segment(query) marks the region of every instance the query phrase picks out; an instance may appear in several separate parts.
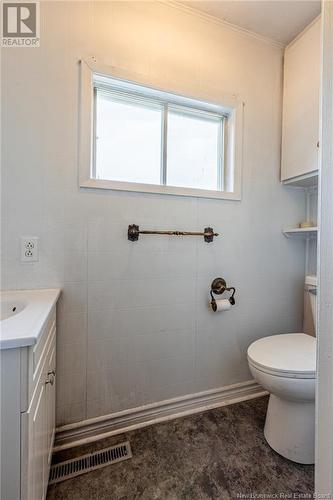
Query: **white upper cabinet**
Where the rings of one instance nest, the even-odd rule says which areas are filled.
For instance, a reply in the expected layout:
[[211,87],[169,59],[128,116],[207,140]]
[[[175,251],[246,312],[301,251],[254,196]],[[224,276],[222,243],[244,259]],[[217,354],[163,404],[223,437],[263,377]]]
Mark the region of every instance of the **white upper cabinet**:
[[284,69],[283,110],[281,179],[282,181],[314,172],[318,169],[319,113],[320,71],[320,52],[321,24],[319,18],[293,42],[285,49]]

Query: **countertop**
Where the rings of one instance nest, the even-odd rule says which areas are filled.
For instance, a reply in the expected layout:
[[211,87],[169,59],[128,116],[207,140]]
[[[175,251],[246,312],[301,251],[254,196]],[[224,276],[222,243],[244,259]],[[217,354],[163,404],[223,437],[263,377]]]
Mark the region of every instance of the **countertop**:
[[52,309],[56,304],[61,292],[61,289],[40,289],[36,290],[21,290],[5,291],[1,292],[1,304],[6,303],[15,306],[15,302],[19,304],[18,308],[22,309],[20,312],[0,321],[0,349],[18,348],[30,346],[36,344],[46,322]]

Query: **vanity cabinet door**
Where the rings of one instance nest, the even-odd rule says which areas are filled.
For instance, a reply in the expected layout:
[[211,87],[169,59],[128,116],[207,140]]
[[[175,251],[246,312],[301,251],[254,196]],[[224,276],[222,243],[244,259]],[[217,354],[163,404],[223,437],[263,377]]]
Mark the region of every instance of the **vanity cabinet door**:
[[44,500],[45,496],[45,468],[47,464],[46,455],[47,448],[46,433],[46,388],[45,381],[41,380],[37,387],[30,405],[28,411],[22,415],[22,428],[24,440],[23,447],[25,447],[26,453],[22,453],[22,460],[27,460],[26,464],[27,468],[25,481],[22,482],[22,499],[33,500]]
[[318,159],[320,87],[320,18],[311,26],[294,42],[286,49],[284,59],[283,121],[282,137],[281,181],[286,180],[318,170]]
[[46,347],[46,354],[41,372],[27,412],[21,414],[22,438],[21,450],[22,478],[22,483],[21,500],[45,500],[46,497],[52,451],[55,428],[55,359],[56,353],[55,330]]
[[47,430],[47,465],[48,463],[46,481],[48,481],[49,469],[51,464],[53,444],[54,440],[55,430],[55,413],[56,379],[56,353],[55,336],[51,344],[48,359],[47,369],[48,383],[46,387],[46,394]]

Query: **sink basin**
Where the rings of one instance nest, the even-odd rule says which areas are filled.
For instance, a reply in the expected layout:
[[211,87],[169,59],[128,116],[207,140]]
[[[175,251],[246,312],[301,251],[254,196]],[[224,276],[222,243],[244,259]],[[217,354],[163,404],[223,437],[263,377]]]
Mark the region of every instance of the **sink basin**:
[[0,322],[20,313],[27,306],[24,302],[17,300],[16,301],[12,300],[3,299],[2,301],[1,299],[0,310]]

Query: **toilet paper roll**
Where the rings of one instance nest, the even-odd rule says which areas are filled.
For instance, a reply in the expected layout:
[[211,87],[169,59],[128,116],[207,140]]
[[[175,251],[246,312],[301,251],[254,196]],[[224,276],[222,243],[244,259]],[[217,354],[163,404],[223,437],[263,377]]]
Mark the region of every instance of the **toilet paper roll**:
[[213,306],[211,302],[210,301],[210,306],[214,312],[217,312],[229,310],[231,308],[231,304],[229,300],[227,299],[217,299],[219,300],[215,300],[216,304],[216,308],[214,307]]

